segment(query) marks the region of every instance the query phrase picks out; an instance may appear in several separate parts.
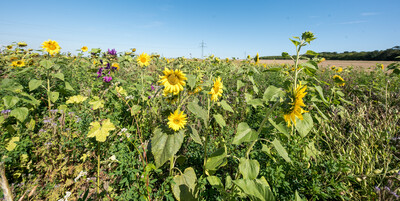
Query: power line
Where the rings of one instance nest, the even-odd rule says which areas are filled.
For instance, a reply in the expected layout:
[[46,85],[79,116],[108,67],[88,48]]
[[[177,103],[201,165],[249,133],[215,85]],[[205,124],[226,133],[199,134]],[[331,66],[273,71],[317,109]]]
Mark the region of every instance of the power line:
[[202,49],[202,53],[201,57],[203,60],[204,56],[204,48],[206,47],[204,42],[203,39],[200,45],[200,46]]

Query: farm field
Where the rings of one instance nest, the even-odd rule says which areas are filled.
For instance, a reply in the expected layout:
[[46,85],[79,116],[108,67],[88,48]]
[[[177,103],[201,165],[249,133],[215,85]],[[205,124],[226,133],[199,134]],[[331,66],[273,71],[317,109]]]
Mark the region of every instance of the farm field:
[[[358,68],[367,69],[370,67],[376,67],[376,64],[384,64],[382,65],[387,66],[395,62],[396,61],[367,61],[347,60],[325,60],[318,65],[321,67],[331,67],[329,66],[345,67],[352,66]],[[295,63],[291,60],[260,60],[260,63],[263,64],[273,65],[288,64],[292,65]]]
[[52,40],[44,41],[41,51],[30,50],[29,44],[19,42],[0,48],[0,151],[1,197],[7,200],[256,200],[398,200],[400,193],[400,62],[324,61],[316,55],[310,59],[304,59],[300,46],[306,48],[315,38],[311,32],[304,32],[300,37],[293,38],[297,54],[292,62],[258,60],[258,56],[239,61],[211,56],[204,59],[163,58],[156,54],[152,55],[132,49],[120,52],[112,48],[105,50],[83,46],[74,54],[62,53],[60,44]]

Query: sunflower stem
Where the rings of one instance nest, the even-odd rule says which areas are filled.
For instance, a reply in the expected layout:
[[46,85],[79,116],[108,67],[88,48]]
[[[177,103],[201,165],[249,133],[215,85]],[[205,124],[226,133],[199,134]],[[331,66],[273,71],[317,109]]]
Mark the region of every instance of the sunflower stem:
[[99,177],[100,173],[100,156],[99,153],[97,159],[98,159],[97,163],[98,161],[97,172],[97,194],[100,194],[100,175]]
[[174,176],[171,174],[173,174],[174,164],[174,155],[172,155],[172,157],[170,159],[170,169],[169,173],[170,171],[170,176]]
[[[270,115],[275,108],[278,104],[279,102],[280,104],[280,101],[276,101],[272,108],[270,109],[261,123],[259,128],[257,132],[257,135],[258,137],[261,132],[264,125],[268,119]],[[252,143],[249,147],[246,153],[247,160],[248,158],[249,160],[249,155],[251,151],[253,148],[253,147],[258,140],[257,139],[252,142]]]

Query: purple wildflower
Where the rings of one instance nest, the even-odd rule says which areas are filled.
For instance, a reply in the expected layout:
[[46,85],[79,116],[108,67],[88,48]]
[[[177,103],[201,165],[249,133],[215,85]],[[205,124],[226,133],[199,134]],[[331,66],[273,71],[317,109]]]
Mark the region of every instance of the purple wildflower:
[[375,186],[375,191],[379,192],[381,189],[377,186]]
[[45,123],[51,123],[51,120],[50,119],[46,119],[42,122]]
[[117,53],[115,49],[110,50],[109,48],[108,50],[108,54],[112,55],[116,55]]
[[103,80],[108,83],[109,82],[113,79],[112,78],[111,76],[105,76],[104,75]]
[[97,73],[98,74],[97,78],[101,77],[102,75],[103,68],[102,67],[100,68],[99,69]]
[[3,110],[2,109],[1,114],[7,114],[11,112],[11,110]]
[[151,86],[151,90],[154,91],[155,89],[155,88],[152,84]]
[[107,63],[107,67],[104,69],[110,69],[110,63]]
[[58,109],[52,109],[54,110],[50,110],[50,112],[55,113],[59,112],[58,111]]
[[103,64],[103,62],[100,58],[100,63]]
[[151,96],[148,96],[148,99],[151,99]]

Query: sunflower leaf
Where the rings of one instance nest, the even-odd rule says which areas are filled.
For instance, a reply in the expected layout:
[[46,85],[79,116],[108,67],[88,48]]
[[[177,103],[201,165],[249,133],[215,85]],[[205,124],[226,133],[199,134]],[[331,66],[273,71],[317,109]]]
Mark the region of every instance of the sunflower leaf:
[[297,119],[296,120],[296,126],[295,124],[296,129],[302,137],[304,137],[310,132],[313,127],[313,120],[310,114],[309,113],[305,113],[304,115],[303,113],[303,120]]
[[290,159],[286,150],[281,144],[279,140],[275,139],[274,140],[272,143],[275,148],[280,156],[284,158],[287,162],[291,162],[291,159]]
[[226,126],[226,123],[221,114],[215,114],[214,116],[213,114],[215,121],[216,119],[216,121],[221,127],[222,128]]
[[11,111],[10,116],[13,116],[21,122],[23,122],[26,118],[29,112],[28,108],[24,107],[18,107],[20,108],[16,108]]
[[151,151],[155,159],[156,167],[158,168],[160,167],[173,156],[178,152],[181,147],[183,140],[185,136],[183,130],[178,131],[180,132],[175,132],[174,134],[170,135],[163,133],[160,128],[156,128],[154,132],[154,136],[151,139]]
[[257,132],[250,128],[247,123],[243,122],[240,122],[237,128],[237,132],[233,140],[232,144],[238,145],[242,143],[243,142],[250,142],[255,140],[259,137],[258,136]]
[[208,121],[208,116],[206,110],[205,110],[200,106],[196,103],[198,102],[191,102],[188,104],[188,108],[190,111],[191,112],[197,116],[203,119],[205,124],[207,125]]
[[172,190],[175,197],[178,201],[195,201],[197,196],[196,189],[196,180],[197,180],[195,172],[193,168],[191,167],[190,167],[185,169],[184,173],[180,175],[177,175],[173,178],[174,184],[172,184]]
[[31,81],[30,79],[28,86],[29,84],[29,90],[32,91],[36,89],[40,86],[41,86],[43,81],[41,80],[32,79]]

